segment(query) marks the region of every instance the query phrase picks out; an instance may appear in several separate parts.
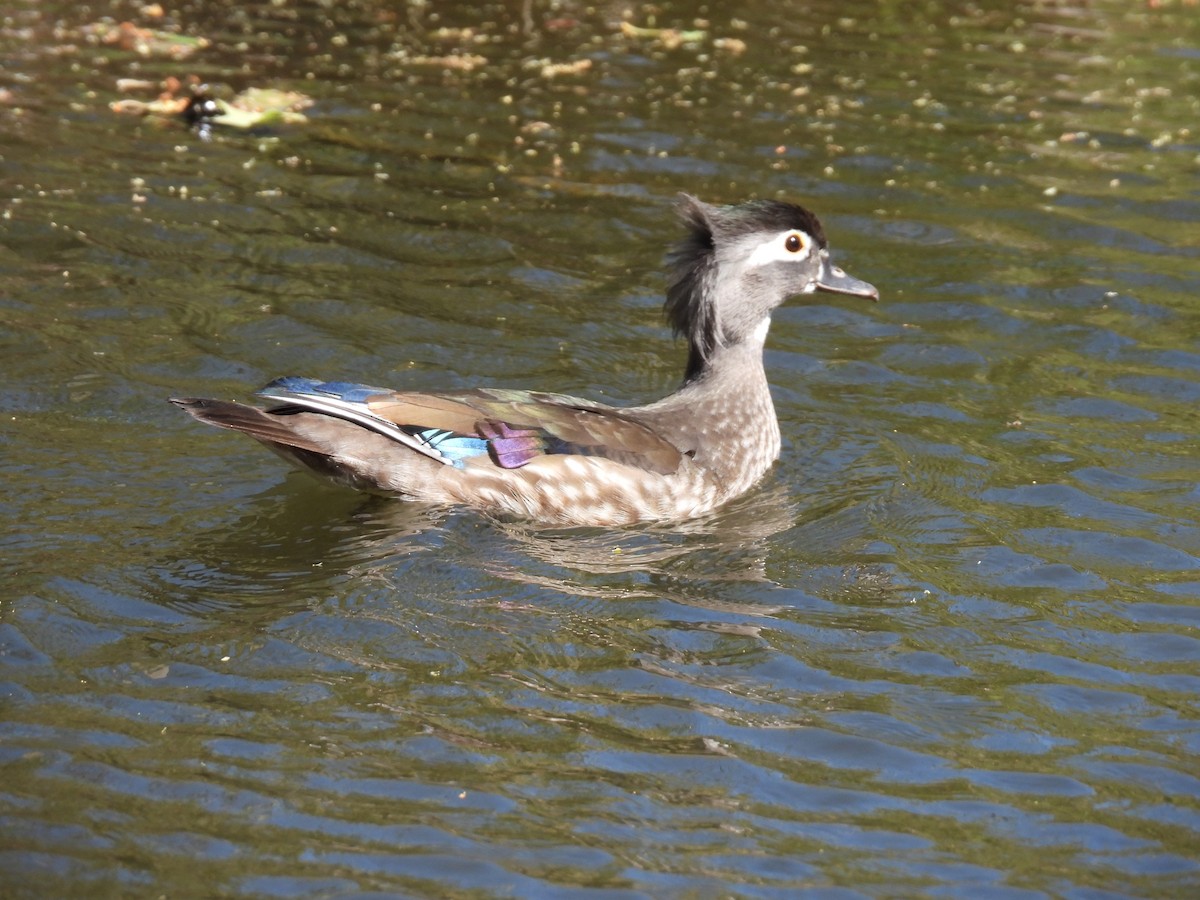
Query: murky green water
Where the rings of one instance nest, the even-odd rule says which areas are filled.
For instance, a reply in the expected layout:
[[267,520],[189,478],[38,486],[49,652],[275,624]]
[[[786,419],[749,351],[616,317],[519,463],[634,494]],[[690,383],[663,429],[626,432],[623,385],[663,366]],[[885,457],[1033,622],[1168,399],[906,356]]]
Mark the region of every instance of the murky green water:
[[[105,9],[17,0],[0,31],[0,428],[4,570],[0,604],[0,876],[5,896],[789,896],[1183,897],[1200,887],[1200,181],[1200,10],[1186,3],[978,4],[837,2],[753,4],[733,14],[685,2],[630,8],[629,26],[703,31],[698,35],[621,31],[622,7],[532,4],[526,33],[519,5],[189,4],[155,22],[134,4]],[[781,195],[821,213],[840,263],[883,290],[878,306],[820,297],[777,314],[766,354],[786,443],[782,460],[760,491],[688,528],[544,533],[351,494],[313,483],[242,438],[200,427],[163,402],[171,394],[243,398],[275,375],[303,374],[430,389],[492,383],[638,403],[676,386],[683,352],[659,323],[662,251],[678,234],[670,206],[681,189],[718,203]],[[308,124],[199,137],[179,124],[117,115],[118,81],[192,74],[230,94],[257,85],[308,93]],[[212,41],[186,61],[104,44],[83,28],[106,14]]]

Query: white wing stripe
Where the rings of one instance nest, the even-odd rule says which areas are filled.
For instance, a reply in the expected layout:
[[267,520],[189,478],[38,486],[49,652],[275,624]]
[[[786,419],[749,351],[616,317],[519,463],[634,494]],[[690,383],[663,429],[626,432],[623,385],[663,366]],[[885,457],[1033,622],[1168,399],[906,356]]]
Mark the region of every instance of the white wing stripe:
[[446,458],[419,439],[405,432],[393,423],[362,409],[361,405],[348,403],[337,399],[287,393],[270,393],[262,392],[260,396],[283,403],[300,407],[355,423],[400,443],[428,457],[447,465],[453,465],[453,460]]

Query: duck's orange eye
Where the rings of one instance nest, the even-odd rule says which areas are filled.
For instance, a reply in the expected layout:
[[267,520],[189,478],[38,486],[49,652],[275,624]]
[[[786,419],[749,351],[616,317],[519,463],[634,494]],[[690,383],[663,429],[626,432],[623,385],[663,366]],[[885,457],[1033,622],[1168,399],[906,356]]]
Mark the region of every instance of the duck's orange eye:
[[799,235],[794,233],[788,235],[785,241],[785,246],[788,251],[792,253],[796,253],[803,249],[804,244]]

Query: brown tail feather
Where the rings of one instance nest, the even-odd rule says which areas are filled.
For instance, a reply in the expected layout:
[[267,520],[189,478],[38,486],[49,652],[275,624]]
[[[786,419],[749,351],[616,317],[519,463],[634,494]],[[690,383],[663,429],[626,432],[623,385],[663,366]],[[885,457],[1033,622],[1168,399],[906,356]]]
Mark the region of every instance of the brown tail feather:
[[239,431],[266,443],[286,446],[327,456],[329,452],[328,448],[298,434],[291,427],[287,417],[269,414],[259,408],[238,403],[200,398],[170,398],[170,402],[178,406],[200,421],[213,425]]

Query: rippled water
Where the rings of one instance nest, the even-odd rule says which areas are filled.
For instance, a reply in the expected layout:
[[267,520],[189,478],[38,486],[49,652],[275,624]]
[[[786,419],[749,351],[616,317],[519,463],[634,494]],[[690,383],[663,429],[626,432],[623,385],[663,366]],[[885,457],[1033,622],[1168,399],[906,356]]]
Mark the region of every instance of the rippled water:
[[[796,896],[1185,896],[1200,887],[1200,345],[1200,99],[1200,16],[1191,4],[849,3],[757,4],[733,14],[682,2],[630,8],[627,25],[704,31],[699,35],[621,31],[621,8],[542,4],[497,6],[194,4],[168,9],[158,24],[212,40],[188,61],[102,44],[84,28],[103,12],[66,4],[16,2],[0,30],[0,307],[4,577],[0,603],[0,893],[14,895]],[[820,297],[777,314],[766,353],[786,448],[764,486],[709,519],[678,528],[542,531],[341,492],[292,472],[248,441],[196,425],[163,401],[178,394],[242,398],[277,374],[306,374],[429,389],[484,383],[639,402],[676,386],[683,353],[659,322],[662,252],[678,233],[670,206],[681,189],[718,203],[769,195],[804,201],[821,214],[839,262],[882,288],[879,305]],[[219,87],[273,86],[311,94],[308,124],[200,137],[178,124],[115,115],[119,79],[195,74]],[[110,15],[149,25],[147,10],[121,4]]]

